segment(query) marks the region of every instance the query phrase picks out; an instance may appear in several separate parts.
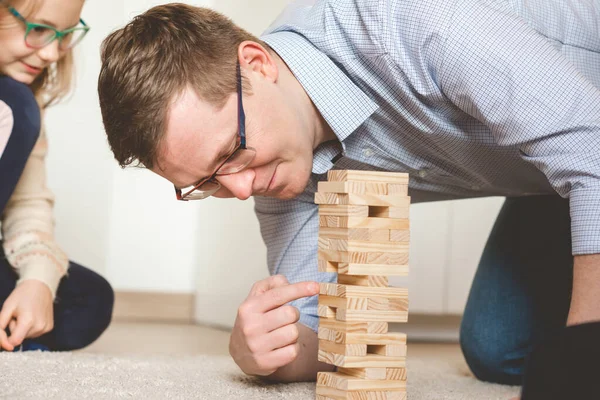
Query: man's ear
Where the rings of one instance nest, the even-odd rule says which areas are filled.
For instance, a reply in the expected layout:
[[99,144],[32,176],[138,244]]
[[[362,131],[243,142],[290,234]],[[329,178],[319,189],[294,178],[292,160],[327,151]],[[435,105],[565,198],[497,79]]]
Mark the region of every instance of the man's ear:
[[276,82],[278,78],[278,68],[274,58],[271,54],[265,47],[258,43],[253,41],[243,41],[238,48],[238,59],[242,69],[250,69],[255,72],[260,74],[267,79],[273,82]]

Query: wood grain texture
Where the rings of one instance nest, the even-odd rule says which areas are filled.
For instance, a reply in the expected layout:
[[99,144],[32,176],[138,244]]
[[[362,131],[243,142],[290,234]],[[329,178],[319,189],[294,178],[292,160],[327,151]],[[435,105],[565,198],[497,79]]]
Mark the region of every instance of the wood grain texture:
[[403,219],[408,219],[410,215],[409,207],[391,207],[373,206],[369,206],[368,216],[371,217],[380,218]]
[[319,372],[317,378],[317,385],[339,389],[345,391],[406,391],[406,382],[397,380],[378,380],[362,379],[340,373],[341,372]]
[[409,229],[409,220],[407,219],[386,218],[366,217],[349,217],[329,215],[319,215],[319,223],[320,227],[345,228],[359,228],[382,229],[389,229],[404,230]]
[[342,321],[368,321],[375,322],[379,321],[394,322],[398,322],[403,323],[408,321],[408,311],[371,310],[358,310],[337,308],[335,319]]
[[388,184],[383,182],[368,182],[349,181],[345,182],[318,182],[318,193],[344,193],[365,194],[388,195]]
[[388,334],[389,324],[386,322],[368,322],[364,321],[358,322],[344,322],[329,318],[321,318],[319,321],[319,329],[324,328],[346,333],[357,334]]
[[369,217],[369,206],[359,205],[320,205],[319,208],[319,216],[330,216],[353,217]]
[[374,333],[348,333],[320,326],[319,325],[318,334],[319,339],[328,340],[336,343],[347,344],[356,344],[379,345],[389,344],[390,345],[406,345],[406,334],[400,333],[372,334]]
[[339,193],[317,192],[315,194],[315,204],[340,205],[356,205],[379,206],[389,206],[407,208],[410,206],[410,197],[406,196],[396,195],[368,194],[354,193]]
[[409,260],[408,249],[404,252],[381,252],[373,251],[367,252],[343,251],[319,249],[318,252],[318,259],[343,263],[362,264],[375,264],[398,265],[406,265]]
[[407,381],[407,368],[344,368],[340,367],[337,372],[347,375],[363,379],[373,379],[394,380]]
[[342,228],[320,227],[319,232],[319,237],[331,239],[331,238],[338,239],[355,240],[377,242],[389,242],[392,235],[391,230],[387,229],[354,228]]
[[337,281],[340,284],[362,286],[385,287],[389,287],[389,281],[388,277],[384,276],[374,275],[349,275],[339,274]]
[[319,236],[319,248],[326,250],[348,251],[353,252],[378,252],[401,253],[409,253],[409,244],[402,242],[383,242],[381,243],[369,241],[351,240],[339,238],[330,238]]
[[329,400],[407,400],[406,391],[390,391],[386,392],[380,391],[346,391],[325,386],[317,385],[316,390],[316,394],[320,400],[324,399]]
[[344,170],[329,170],[327,176],[328,181],[365,181],[384,182],[398,184],[408,184],[409,180],[409,174],[404,173],[381,171]]
[[385,297],[391,299],[399,299],[408,300],[408,289],[404,288],[390,287],[369,287],[346,285],[335,283],[330,283],[322,282],[320,285],[320,294],[341,297],[365,297],[369,298],[374,297]]
[[406,357],[394,357],[368,354],[365,356],[348,356],[327,352],[323,350],[319,350],[318,360],[335,366],[349,368],[368,368],[375,367],[382,368],[380,367],[391,368],[406,368]]
[[318,270],[321,272],[334,272],[345,276],[355,276],[353,275],[362,276],[366,275],[395,276],[406,276],[409,272],[409,265],[403,265],[367,264],[354,264],[331,261],[320,259],[318,261]]
[[370,310],[375,311],[403,312],[408,311],[408,299],[369,298],[361,297],[340,297],[324,295],[319,295],[318,304],[332,308],[350,310],[362,310],[366,311]]
[[342,344],[320,339],[319,342],[319,349],[329,352],[342,355],[351,356],[366,356],[367,352],[367,344]]
[[410,240],[410,230],[406,229],[407,230],[401,230],[391,229],[393,230],[389,230],[389,241],[396,242],[409,242]]
[[388,195],[393,195],[408,196],[408,185],[406,184],[389,184],[387,185],[388,191]]

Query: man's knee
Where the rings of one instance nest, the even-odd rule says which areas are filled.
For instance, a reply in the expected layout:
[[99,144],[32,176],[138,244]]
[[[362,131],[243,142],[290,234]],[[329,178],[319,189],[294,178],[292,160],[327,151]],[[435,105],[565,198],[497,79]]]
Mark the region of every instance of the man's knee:
[[526,353],[524,349],[520,349],[515,346],[513,347],[507,337],[489,335],[489,331],[484,332],[462,324],[460,335],[460,345],[467,363],[472,372],[479,380],[501,384],[516,385],[521,384],[524,365],[524,361]]

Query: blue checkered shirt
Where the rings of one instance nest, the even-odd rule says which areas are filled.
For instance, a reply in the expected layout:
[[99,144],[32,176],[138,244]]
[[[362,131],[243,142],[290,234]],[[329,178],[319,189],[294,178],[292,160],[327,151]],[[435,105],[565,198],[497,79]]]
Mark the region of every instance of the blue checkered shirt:
[[[317,272],[318,208],[312,201],[317,183],[329,169],[368,169],[411,173],[410,194],[415,201],[488,196],[519,196],[557,194],[570,200],[574,254],[600,254],[600,6],[598,0],[322,0],[311,6],[302,1],[291,5],[262,38],[285,61],[340,141],[321,145],[314,153],[313,175],[304,194],[290,201],[256,197],[254,201],[267,249],[270,274],[284,274],[291,283],[306,280],[333,281],[336,275]],[[301,311],[300,322],[316,330],[318,322],[315,297],[293,302]]]

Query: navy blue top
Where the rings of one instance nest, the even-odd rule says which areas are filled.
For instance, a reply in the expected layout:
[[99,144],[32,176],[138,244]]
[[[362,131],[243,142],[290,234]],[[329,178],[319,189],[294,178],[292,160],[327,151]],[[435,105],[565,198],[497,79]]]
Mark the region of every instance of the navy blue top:
[[7,144],[0,158],[0,212],[3,211],[18,182],[33,148],[39,136],[41,127],[40,109],[30,87],[7,76],[0,76],[0,102],[4,103],[11,109],[14,122]]

